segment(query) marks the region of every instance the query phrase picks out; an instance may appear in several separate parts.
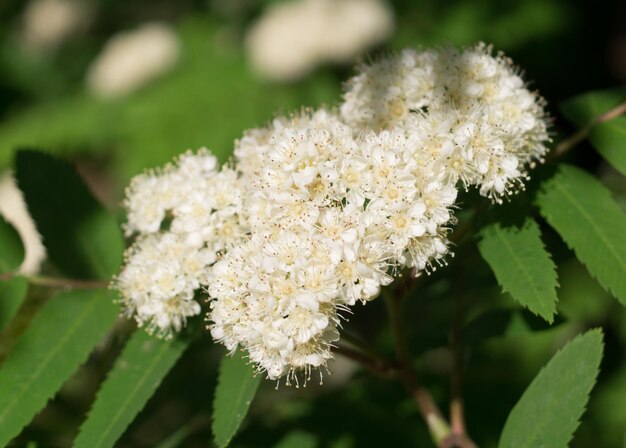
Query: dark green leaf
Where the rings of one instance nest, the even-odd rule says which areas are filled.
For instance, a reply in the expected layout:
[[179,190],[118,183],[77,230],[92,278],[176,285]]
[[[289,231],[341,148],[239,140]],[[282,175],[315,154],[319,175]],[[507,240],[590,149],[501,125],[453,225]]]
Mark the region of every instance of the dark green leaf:
[[0,217],[0,273],[14,271],[19,268],[24,258],[25,253],[23,245],[19,235],[12,225],[7,222],[1,214]]
[[513,298],[523,305],[549,322],[553,321],[557,300],[556,289],[558,283],[554,264],[551,259],[542,242],[539,228],[534,220],[528,218],[522,228],[503,227],[499,224],[491,224],[481,232],[478,245],[481,255],[491,267],[504,292],[510,293]]
[[557,174],[543,184],[536,201],[542,214],[548,222],[560,235],[569,247],[573,249],[579,259],[604,288],[610,292],[624,304],[626,304],[626,234],[626,215],[612,197],[610,191],[591,175],[573,166],[561,165]]
[[594,125],[590,132],[589,138],[592,144],[605,159],[615,168],[624,175],[626,175],[626,117],[623,116],[612,120]]
[[91,290],[75,290],[61,293],[51,298],[35,317],[29,327],[20,337],[0,369],[0,446],[5,446],[8,441],[19,434],[22,429],[60,388],[66,380],[87,357],[113,324],[118,314],[118,309],[113,303],[114,293],[107,290],[95,289]]
[[575,124],[581,127],[591,126],[589,139],[592,144],[604,158],[623,174],[626,175],[626,117],[621,117],[601,123],[593,124],[595,119],[622,103],[626,102],[626,88],[610,90],[591,92],[578,96],[563,103],[561,109],[566,117]]
[[26,295],[28,287],[28,282],[23,277],[15,277],[5,281],[0,281],[0,330],[3,330],[15,315],[20,307]]
[[214,414],[212,427],[216,445],[220,448],[227,447],[243,420],[253,399],[261,379],[260,375],[255,375],[252,368],[238,352],[233,355],[223,358],[220,367],[218,382],[213,402]]
[[99,391],[88,417],[82,426],[73,446],[89,448],[112,447],[148,401],[167,374],[188,346],[188,340],[174,339],[167,341],[156,338],[139,329],[131,337]]
[[499,444],[499,448],[533,448],[542,447],[556,448],[567,447],[578,425],[597,377],[603,349],[603,338],[600,330],[596,329],[577,337],[556,354],[539,373],[526,390],[507,418]]
[[50,259],[65,274],[71,277],[108,279],[117,271],[122,260],[124,242],[117,222],[92,196],[83,182],[69,165],[53,157],[40,152],[23,150],[16,154],[16,177],[20,188],[23,192],[30,212],[37,225],[38,231],[42,234]]
[[559,108],[568,120],[581,127],[591,124],[593,120],[626,100],[626,88],[613,89],[589,92],[579,95],[560,104]]
[[314,448],[318,445],[315,437],[307,433],[297,430],[289,434],[279,441],[275,448]]

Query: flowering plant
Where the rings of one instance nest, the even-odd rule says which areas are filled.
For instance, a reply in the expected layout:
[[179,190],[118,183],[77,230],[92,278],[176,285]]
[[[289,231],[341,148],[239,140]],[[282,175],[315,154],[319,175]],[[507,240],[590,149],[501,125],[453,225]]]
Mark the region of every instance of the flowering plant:
[[[346,357],[384,377],[402,381],[418,408],[437,447],[476,447],[466,430],[460,384],[464,357],[461,334],[465,333],[460,300],[455,306],[450,347],[453,367],[450,415],[447,419],[419,378],[407,334],[404,307],[424,279],[444,271],[457,250],[462,254],[470,232],[479,222],[478,249],[502,287],[522,306],[551,324],[556,313],[556,269],[531,212],[523,192],[534,169],[547,176],[537,165],[560,158],[589,133],[591,126],[609,121],[624,112],[623,104],[604,112],[577,134],[553,147],[546,101],[531,89],[511,60],[482,43],[462,50],[452,47],[427,50],[407,49],[358,66],[356,74],[346,82],[341,103],[333,107],[309,108],[274,118],[267,126],[246,131],[234,145],[233,155],[223,166],[207,148],[185,152],[169,164],[134,177],[126,191],[124,231],[130,242],[120,269],[115,259],[94,260],[89,251],[75,250],[99,279],[113,278],[93,317],[95,341],[115,319],[114,302],[144,330],[137,330],[99,393],[92,412],[77,439],[77,446],[100,446],[94,440],[114,442],[139,409],[111,424],[99,440],[98,429],[115,389],[149,399],[150,393],[143,380],[153,378],[155,386],[184,350],[187,339],[202,332],[195,323],[201,315],[214,341],[223,345],[231,357],[223,361],[215,402],[213,429],[218,447],[227,446],[236,431],[262,378],[297,388],[333,372],[335,355]],[[572,166],[562,165],[554,175],[533,190],[534,205],[603,286],[623,302],[626,292],[623,282],[626,216],[598,182]],[[506,421],[499,446],[566,446],[597,376],[602,347],[602,333],[592,329],[559,352],[529,387]],[[396,354],[392,361],[374,352],[364,339],[344,330],[352,318],[358,319],[360,306],[378,299],[386,301]],[[32,172],[43,156],[28,151],[18,154],[16,169],[19,184],[32,204],[37,190]],[[79,211],[102,232],[112,232],[110,218],[99,215],[96,202],[86,192]],[[33,277],[29,281],[47,286],[103,287],[99,282]],[[0,392],[9,379],[23,367],[11,357],[0,374]],[[520,202],[522,225],[512,226],[502,217]],[[607,212],[611,222],[588,223],[590,210]],[[603,247],[618,267],[606,267],[593,246]],[[35,220],[50,216],[50,209],[32,207]],[[560,370],[578,368],[563,379],[563,391],[558,387]],[[559,431],[546,430],[541,419],[554,419]],[[554,404],[560,399],[573,401],[568,410]],[[64,218],[54,217],[51,227],[63,228]],[[581,222],[592,225],[589,235],[581,235]],[[0,409],[0,422],[17,418]],[[470,208],[464,203],[471,195],[480,196]],[[10,269],[2,279],[18,279]],[[546,389],[554,390],[555,398],[545,397]],[[89,331],[89,321],[76,323]],[[59,256],[50,245],[50,256]]]

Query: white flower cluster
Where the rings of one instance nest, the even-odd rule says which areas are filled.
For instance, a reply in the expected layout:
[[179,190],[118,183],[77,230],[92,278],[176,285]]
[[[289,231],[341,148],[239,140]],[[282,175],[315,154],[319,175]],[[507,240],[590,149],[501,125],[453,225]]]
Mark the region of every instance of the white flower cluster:
[[419,141],[422,151],[429,152],[442,163],[452,185],[460,180],[466,188],[471,185],[479,186],[480,193],[498,202],[519,187],[526,176],[525,167],[536,160],[541,160],[547,151],[545,142],[549,140],[543,99],[529,91],[510,60],[501,55],[493,57],[490,48],[482,43],[465,51],[452,48],[419,52],[411,49],[369,65],[362,66],[359,74],[348,81],[341,112],[343,119],[351,126],[363,129],[387,129],[400,128]]
[[[546,120],[541,100],[527,89],[506,58],[490,56],[490,49],[481,45],[463,52],[451,49],[421,52],[409,50],[366,66],[350,82],[339,113],[322,109],[275,120],[267,128],[248,131],[236,144],[233,165],[216,172],[214,160],[203,151],[198,156],[186,155],[161,173],[138,176],[128,192],[129,231],[143,234],[129,252],[128,263],[117,280],[127,306],[140,322],[148,321],[164,332],[178,330],[186,317],[200,312],[193,299],[193,291],[203,285],[211,297],[208,319],[212,336],[230,350],[245,349],[251,361],[271,379],[297,380],[300,371],[309,379],[311,369],[325,365],[339,336],[340,315],[358,302],[373,300],[407,266],[417,273],[434,268],[448,252],[447,234],[455,220],[452,213],[459,186],[477,185],[482,193],[498,202],[522,183],[527,165],[546,154]],[[168,230],[161,230],[166,215],[172,219]]]
[[226,166],[218,171],[217,159],[204,148],[195,154],[187,153],[179,157],[176,164],[165,167],[162,171],[146,173],[135,177],[127,190],[126,207],[128,211],[127,235],[136,235],[136,240],[126,253],[126,260],[124,268],[114,281],[114,286],[121,292],[121,300],[129,315],[133,315],[140,326],[147,324],[149,331],[154,331],[159,336],[170,337],[173,331],[179,331],[185,323],[187,317],[200,314],[200,304],[194,298],[195,291],[206,284],[209,267],[216,261],[218,254],[226,250],[241,239],[246,228],[242,218],[242,188],[236,172]]

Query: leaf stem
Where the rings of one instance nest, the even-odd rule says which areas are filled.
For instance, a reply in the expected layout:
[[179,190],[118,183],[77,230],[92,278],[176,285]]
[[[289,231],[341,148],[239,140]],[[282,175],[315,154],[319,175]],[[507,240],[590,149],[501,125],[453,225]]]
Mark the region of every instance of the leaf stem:
[[559,157],[565,154],[588,137],[590,132],[594,125],[609,121],[618,117],[626,113],[626,102],[625,102],[596,117],[589,123],[580,129],[569,137],[557,144],[555,148],[547,159],[551,160]]
[[34,275],[22,275],[18,273],[9,272],[7,273],[0,274],[0,281],[5,281],[17,277],[23,277],[30,283],[35,285],[54,288],[79,289],[92,289],[107,288],[110,283],[106,281],[92,280],[72,279]]
[[334,352],[343,356],[365,367],[374,373],[382,377],[390,379],[397,378],[398,374],[397,368],[392,363],[380,358],[371,356],[358,350],[343,346],[338,346],[333,348]]

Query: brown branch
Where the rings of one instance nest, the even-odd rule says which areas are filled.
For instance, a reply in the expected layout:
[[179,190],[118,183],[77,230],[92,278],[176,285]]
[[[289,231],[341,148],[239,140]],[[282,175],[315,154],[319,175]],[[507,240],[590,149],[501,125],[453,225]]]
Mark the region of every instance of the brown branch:
[[105,281],[92,280],[72,279],[53,277],[34,275],[21,275],[18,273],[9,272],[7,273],[0,274],[0,281],[5,281],[17,277],[24,277],[29,283],[40,286],[55,288],[80,289],[91,289],[106,288],[109,286],[109,282]]

